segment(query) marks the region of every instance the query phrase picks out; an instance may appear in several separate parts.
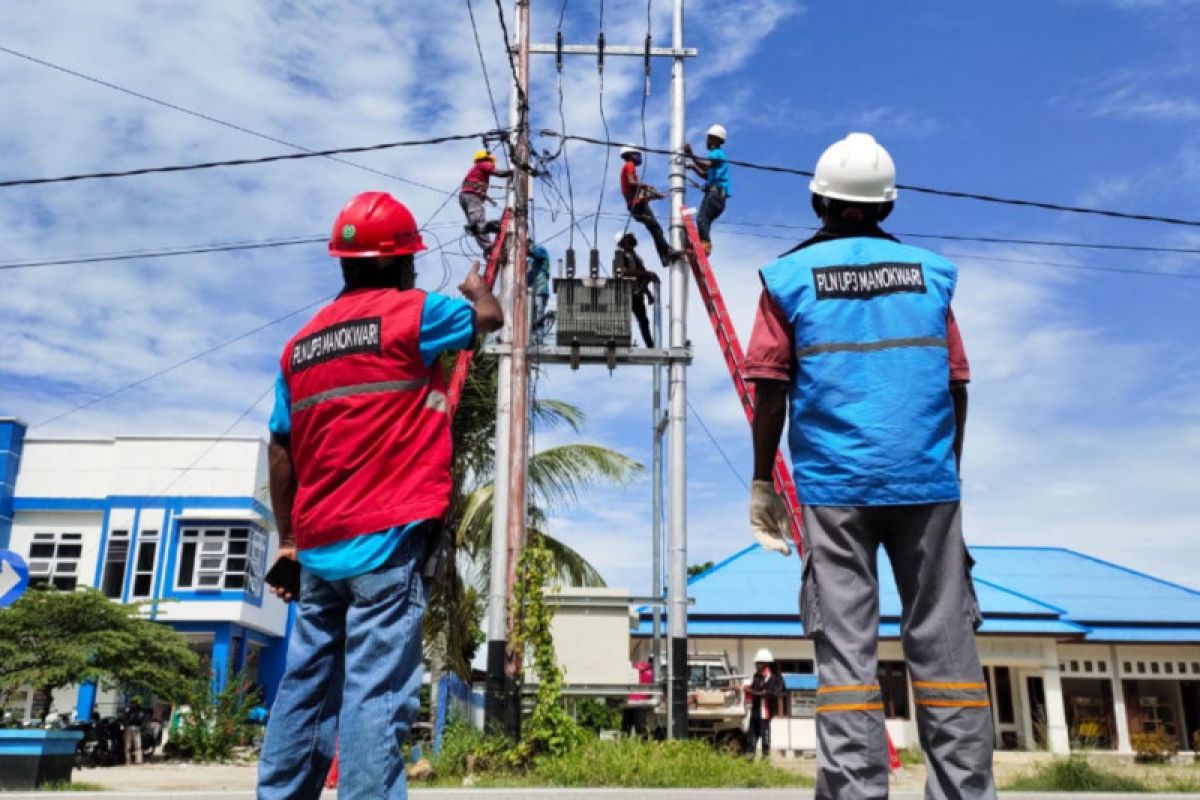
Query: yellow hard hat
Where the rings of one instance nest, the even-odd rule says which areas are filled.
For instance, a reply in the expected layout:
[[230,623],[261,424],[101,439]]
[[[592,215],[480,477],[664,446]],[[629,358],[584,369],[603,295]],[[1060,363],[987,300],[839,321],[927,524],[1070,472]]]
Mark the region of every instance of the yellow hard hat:
[[476,161],[484,160],[495,161],[495,156],[490,153],[486,150],[479,150],[475,152],[474,159]]

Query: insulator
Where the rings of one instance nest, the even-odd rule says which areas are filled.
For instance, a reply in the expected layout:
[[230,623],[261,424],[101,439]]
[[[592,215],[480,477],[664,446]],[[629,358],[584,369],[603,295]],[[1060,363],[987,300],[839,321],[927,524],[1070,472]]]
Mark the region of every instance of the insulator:
[[574,248],[568,248],[566,252],[566,272],[565,277],[569,279],[574,279],[576,272],[576,254]]
[[591,248],[589,255],[589,277],[596,280],[599,276],[600,270],[600,265],[599,250],[595,248]]

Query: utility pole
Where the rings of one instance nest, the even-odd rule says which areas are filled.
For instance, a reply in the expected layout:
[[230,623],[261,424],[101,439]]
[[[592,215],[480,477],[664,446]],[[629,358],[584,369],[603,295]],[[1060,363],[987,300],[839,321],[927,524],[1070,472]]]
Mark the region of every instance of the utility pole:
[[[653,48],[648,36],[643,46],[606,46],[602,35],[595,45],[563,45],[561,33],[556,44],[529,44],[530,0],[515,0],[516,34],[508,49],[515,58],[516,77],[510,105],[511,145],[514,174],[507,197],[512,217],[507,263],[501,273],[505,322],[498,345],[488,348],[498,356],[498,375],[494,498],[489,595],[487,677],[485,712],[488,725],[515,734],[520,711],[515,679],[519,663],[509,644],[513,609],[508,608],[518,562],[526,540],[528,407],[528,302],[525,277],[528,253],[529,153],[528,99],[530,53],[556,56],[561,67],[563,55],[591,55],[602,63],[605,55],[643,58],[648,68],[651,57],[673,59],[671,102],[671,150],[681,151],[684,138],[683,59],[697,55],[697,50],[682,47],[682,0],[675,0],[673,45],[669,48]],[[687,264],[679,257],[671,264],[670,348],[623,356],[623,363],[656,364],[656,398],[661,398],[661,363],[669,363],[669,421],[662,420],[660,399],[655,401],[655,453],[661,470],[661,440],[664,426],[669,428],[669,635],[668,658],[671,663],[668,711],[670,736],[686,737],[686,493],[684,463],[686,456],[686,386],[684,369],[691,358],[686,336]],[[674,250],[682,252],[685,240],[681,213],[685,183],[682,163],[677,156],[671,166],[671,240]],[[661,488],[654,501],[655,594],[661,597]],[[566,353],[547,353],[557,348],[538,348],[543,363],[572,363]]]
[[[672,738],[685,738],[687,734],[687,586],[686,582],[687,536],[686,428],[687,418],[686,363],[671,361],[668,368],[668,495],[668,640],[670,671],[667,696],[669,731]],[[678,255],[672,261],[670,273],[670,300],[669,343],[671,348],[683,348],[687,346],[686,319],[688,290],[687,267],[682,256]],[[672,61],[670,97],[670,150],[677,155],[682,152],[686,134],[685,113],[684,57],[677,54]],[[683,254],[685,243],[682,215],[684,195],[686,189],[685,168],[681,154],[672,157],[670,177],[670,244],[676,254]],[[683,49],[683,0],[674,0],[672,23],[672,48],[678,52]]]
[[514,169],[507,202],[512,211],[502,288],[505,319],[501,340],[511,344],[510,354],[499,355],[491,566],[489,590],[487,677],[485,696],[485,716],[490,724],[516,738],[520,722],[520,701],[515,680],[520,658],[511,645],[513,609],[507,606],[515,584],[517,567],[526,541],[527,455],[529,406],[527,352],[529,331],[526,272],[528,254],[529,160],[528,88],[530,0],[515,0],[516,43],[509,43],[509,58],[515,56],[515,79],[510,100],[510,168]]

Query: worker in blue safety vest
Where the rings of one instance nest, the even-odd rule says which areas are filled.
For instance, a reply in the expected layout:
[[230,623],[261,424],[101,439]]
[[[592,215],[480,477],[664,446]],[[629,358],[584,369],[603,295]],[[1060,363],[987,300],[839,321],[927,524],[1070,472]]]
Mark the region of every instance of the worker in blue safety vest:
[[877,675],[879,613],[877,552],[881,544],[889,556],[902,605],[902,639],[915,697],[919,733],[927,764],[926,798],[994,798],[992,720],[974,635],[981,618],[970,576],[971,562],[961,531],[959,467],[966,416],[969,369],[951,307],[957,276],[956,266],[935,253],[901,243],[880,228],[897,196],[893,158],[868,134],[852,133],[823,152],[811,183],[813,207],[823,224],[818,234],[761,270],[763,290],[747,357],[747,374],[758,386],[753,426],[755,466],[750,515],[752,533],[764,547],[788,555],[791,535],[787,511],[772,482],[772,465],[787,418],[793,475],[801,503],[805,550],[800,606],[805,633],[814,639],[820,686],[817,698],[818,798],[885,798],[888,794],[888,756],[882,697]]
[[696,215],[696,225],[705,253],[709,254],[712,248],[710,235],[711,223],[723,214],[728,199],[732,194],[728,160],[723,148],[727,135],[726,129],[721,124],[713,124],[708,130],[706,136],[707,157],[701,157],[694,155],[690,144],[684,144],[683,149],[688,159],[687,164],[697,175],[704,179],[704,196]]

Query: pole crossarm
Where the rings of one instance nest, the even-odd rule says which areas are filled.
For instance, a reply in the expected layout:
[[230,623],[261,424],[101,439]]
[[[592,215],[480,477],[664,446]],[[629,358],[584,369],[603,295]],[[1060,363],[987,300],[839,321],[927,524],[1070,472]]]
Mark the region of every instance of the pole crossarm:
[[[596,345],[574,347],[543,345],[529,348],[528,359],[531,363],[554,364],[607,364],[611,358],[616,364],[639,365],[663,365],[675,362],[692,363],[693,353],[690,347],[674,348],[663,348],[607,347]],[[512,351],[511,345],[501,343],[486,344],[483,352],[494,355],[510,355]]]
[[[567,55],[583,55],[600,56],[601,48],[594,44],[580,45],[563,45],[560,52],[557,44],[530,44],[529,49],[530,54]],[[697,48],[685,48],[651,47],[648,52],[651,57],[684,58],[690,58],[698,56],[699,52]],[[645,57],[647,53],[645,46],[618,46],[606,45],[602,51],[604,55],[639,57]],[[516,52],[515,46],[510,45],[510,49]]]

